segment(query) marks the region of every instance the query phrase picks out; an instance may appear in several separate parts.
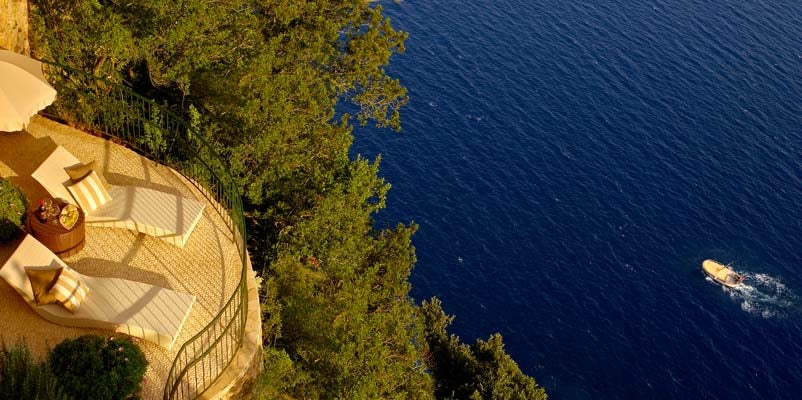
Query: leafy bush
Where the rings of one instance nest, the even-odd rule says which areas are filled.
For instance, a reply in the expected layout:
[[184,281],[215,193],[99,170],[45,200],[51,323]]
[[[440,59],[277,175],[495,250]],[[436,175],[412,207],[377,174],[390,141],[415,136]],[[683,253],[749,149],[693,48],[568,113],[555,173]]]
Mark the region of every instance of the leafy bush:
[[45,365],[38,363],[33,360],[27,347],[18,344],[10,348],[3,346],[0,350],[0,399],[9,399],[66,400],[68,398],[57,384],[56,378]]
[[27,203],[26,198],[18,187],[12,183],[4,179],[0,178],[0,243],[5,242],[14,237],[24,225],[26,217]]
[[138,398],[147,364],[144,354],[138,346],[126,337],[113,336],[106,338],[95,335],[85,335],[74,339],[65,340],[54,348],[48,356],[48,363],[54,374],[58,376],[58,383],[72,396],[83,399],[110,400]]

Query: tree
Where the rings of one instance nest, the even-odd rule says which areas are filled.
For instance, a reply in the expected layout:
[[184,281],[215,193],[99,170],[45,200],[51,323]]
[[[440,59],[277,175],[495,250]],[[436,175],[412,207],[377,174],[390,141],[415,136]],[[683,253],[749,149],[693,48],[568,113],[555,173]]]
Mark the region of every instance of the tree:
[[46,58],[118,82],[122,81],[123,74],[132,62],[142,57],[141,47],[137,46],[134,36],[127,23],[126,16],[119,13],[113,8],[101,5],[99,1],[85,0],[40,0],[31,2],[31,20],[32,50],[39,58]]
[[440,300],[433,298],[429,302],[423,301],[422,310],[425,320],[425,336],[431,352],[429,363],[436,385],[434,394],[441,399],[517,399],[526,400],[547,399],[545,391],[537,385],[534,379],[522,373],[515,361],[505,352],[501,335],[495,333],[486,341],[479,339],[471,346],[461,343],[459,337],[448,333],[447,329],[455,317],[446,315],[442,309]]
[[285,349],[295,364],[312,377],[311,381],[299,383],[292,391],[293,395],[300,398],[375,398],[422,399],[431,397],[431,380],[425,372],[419,345],[423,340],[417,308],[408,297],[409,285],[407,279],[415,258],[410,243],[410,234],[414,228],[400,225],[394,229],[374,230],[371,215],[384,206],[384,199],[388,185],[375,176],[379,164],[357,159],[352,165],[342,182],[337,182],[325,197],[321,197],[311,216],[283,234],[274,269],[273,290],[282,307],[281,336],[278,340],[278,347]]

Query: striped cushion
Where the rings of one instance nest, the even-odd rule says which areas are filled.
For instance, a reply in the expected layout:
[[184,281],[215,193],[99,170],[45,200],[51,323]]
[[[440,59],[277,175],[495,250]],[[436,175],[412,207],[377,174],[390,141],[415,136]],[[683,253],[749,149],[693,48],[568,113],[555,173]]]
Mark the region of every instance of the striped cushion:
[[50,291],[61,304],[70,311],[74,313],[77,311],[89,290],[87,286],[80,280],[79,275],[69,268],[64,268]]
[[100,180],[96,172],[92,171],[88,175],[78,182],[72,185],[68,186],[68,189],[77,202],[80,207],[87,213],[93,211],[107,202],[112,199]]

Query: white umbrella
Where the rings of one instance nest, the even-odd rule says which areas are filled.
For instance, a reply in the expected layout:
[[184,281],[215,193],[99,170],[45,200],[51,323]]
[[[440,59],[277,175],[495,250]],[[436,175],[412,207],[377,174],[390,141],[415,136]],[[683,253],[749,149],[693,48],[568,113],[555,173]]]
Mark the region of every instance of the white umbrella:
[[0,50],[0,131],[12,132],[24,129],[31,117],[54,101],[56,96],[56,90],[47,82],[42,72],[42,64],[38,61],[23,55],[6,50]]

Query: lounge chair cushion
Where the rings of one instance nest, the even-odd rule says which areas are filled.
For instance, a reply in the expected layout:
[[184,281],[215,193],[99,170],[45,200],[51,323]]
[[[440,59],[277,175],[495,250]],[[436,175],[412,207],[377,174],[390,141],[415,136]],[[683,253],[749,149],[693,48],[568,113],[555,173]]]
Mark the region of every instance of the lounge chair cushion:
[[[108,191],[113,199],[106,204],[93,211],[85,210],[87,226],[111,227],[128,229],[138,231],[176,245],[183,248],[195,227],[202,217],[205,204],[194,199],[139,186],[112,186]],[[78,204],[66,187],[73,183],[64,168],[81,164],[80,160],[59,145],[32,174],[33,178],[41,184],[53,198],[60,198],[71,204]]]
[[73,183],[64,168],[82,163],[64,148],[59,145],[38,168],[32,173],[32,177],[44,187],[53,198],[60,199],[72,204],[77,204],[66,187]]
[[94,171],[97,172],[98,177],[103,186],[108,190],[111,188],[110,184],[107,182],[102,173],[98,172],[95,168],[95,160],[85,163],[79,163],[69,167],[64,168],[65,171],[69,176],[73,183],[77,183],[78,182]]
[[91,212],[102,206],[111,200],[109,193],[102,184],[96,172],[92,171],[77,183],[68,186],[68,189],[81,208],[86,212]]
[[203,214],[204,204],[195,200],[147,188],[134,186],[113,186],[110,194],[113,200],[90,213],[86,217],[87,224],[92,226],[124,228],[144,233],[181,247],[185,245],[194,229],[199,222]]
[[82,280],[79,274],[67,267],[64,267],[57,280],[49,292],[68,310],[74,314],[79,309],[89,290],[85,283]]
[[46,266],[44,267],[26,267],[25,270],[29,280],[35,301],[37,305],[54,304],[57,300],[54,294],[50,293],[51,288],[54,286],[64,267],[56,266]]

